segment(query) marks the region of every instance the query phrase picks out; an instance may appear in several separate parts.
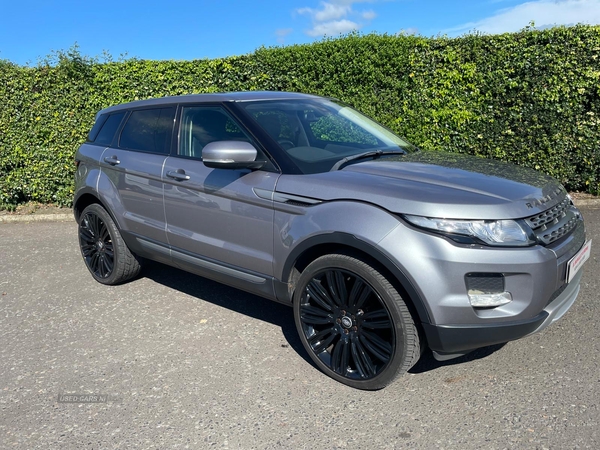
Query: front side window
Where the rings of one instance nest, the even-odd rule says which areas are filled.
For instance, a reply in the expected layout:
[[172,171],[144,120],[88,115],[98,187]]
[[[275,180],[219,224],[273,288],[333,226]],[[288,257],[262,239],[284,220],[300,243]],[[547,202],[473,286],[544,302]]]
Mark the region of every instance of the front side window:
[[209,142],[220,141],[240,140],[242,141],[251,142],[250,138],[222,107],[206,107],[194,106],[183,108],[179,138],[178,155],[188,157],[201,159],[202,155],[202,150]]
[[119,145],[120,148],[153,153],[168,153],[175,113],[175,107],[160,108],[139,110],[133,111],[127,121],[120,136]]

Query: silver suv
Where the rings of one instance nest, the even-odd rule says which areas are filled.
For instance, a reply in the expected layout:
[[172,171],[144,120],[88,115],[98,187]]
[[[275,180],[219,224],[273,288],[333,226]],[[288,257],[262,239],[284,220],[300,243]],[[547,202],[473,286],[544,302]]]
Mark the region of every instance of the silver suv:
[[74,206],[82,257],[95,280],[112,286],[137,276],[142,258],[159,261],[291,306],[302,343],[317,366],[332,378],[358,389],[380,389],[414,365],[427,346],[439,360],[457,357],[479,347],[510,341],[539,331],[565,314],[577,297],[583,264],[590,254],[590,242],[586,243],[583,219],[562,186],[552,178],[528,169],[465,155],[422,151],[342,102],[310,95],[274,92],[248,92],[159,98],[120,105],[101,110],[86,142],[78,149]]

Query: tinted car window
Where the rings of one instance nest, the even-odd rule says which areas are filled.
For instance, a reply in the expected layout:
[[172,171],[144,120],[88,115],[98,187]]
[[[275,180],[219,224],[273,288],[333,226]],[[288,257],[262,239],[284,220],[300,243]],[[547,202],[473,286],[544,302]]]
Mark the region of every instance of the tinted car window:
[[125,112],[120,112],[109,115],[104,121],[94,140],[95,144],[109,146],[113,140],[114,136],[118,129],[125,114]]
[[182,113],[181,127],[179,139],[178,155],[190,157],[201,158],[203,147],[207,144],[214,141],[232,140],[251,141],[241,128],[229,115],[226,111],[219,107],[184,107]]
[[[309,122],[309,126],[312,133],[317,140],[329,142],[333,142],[357,144],[364,144],[374,146],[380,145],[378,141],[372,134],[357,126],[349,120],[341,116],[327,115],[319,118],[315,121]],[[307,111],[307,115],[312,113],[312,111]]]
[[93,142],[104,124],[109,115],[105,114],[104,114],[99,117],[98,117],[89,133],[88,132],[87,141],[89,142]]
[[121,148],[154,153],[169,153],[168,145],[170,140],[175,112],[175,107],[149,109],[133,111],[124,127],[119,140],[119,147]]
[[323,99],[304,99],[298,100],[249,102],[240,105],[279,145],[302,173],[316,173],[328,171],[340,160],[369,151],[398,152],[411,152],[415,147],[382,126],[343,103],[330,101]]
[[290,116],[282,111],[258,111],[252,112],[253,116],[268,134],[275,140],[279,142],[288,140],[292,142],[295,138],[297,128]]

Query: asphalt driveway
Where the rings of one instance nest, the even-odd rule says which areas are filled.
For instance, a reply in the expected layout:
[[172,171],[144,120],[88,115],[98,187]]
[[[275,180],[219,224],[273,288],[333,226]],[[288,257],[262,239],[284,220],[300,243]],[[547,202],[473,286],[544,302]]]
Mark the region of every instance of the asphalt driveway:
[[[158,264],[152,264],[139,279],[119,287],[105,287],[93,281],[80,258],[74,222],[0,223],[0,448],[46,449],[113,448],[305,448],[310,449],[355,448],[367,449],[418,448],[502,449],[507,448],[600,448],[600,208],[582,207],[594,243],[578,300],[563,319],[539,334],[501,346],[483,349],[455,361],[439,364],[428,354],[404,377],[384,390],[368,393],[348,388],[323,375],[310,363],[296,335],[291,308]],[[76,400],[68,395],[87,395]]]

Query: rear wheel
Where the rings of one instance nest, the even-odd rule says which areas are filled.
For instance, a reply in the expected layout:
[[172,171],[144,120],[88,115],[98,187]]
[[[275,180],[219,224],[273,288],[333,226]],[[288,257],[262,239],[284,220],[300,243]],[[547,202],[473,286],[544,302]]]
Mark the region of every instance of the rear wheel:
[[296,325],[303,344],[312,359],[323,372],[335,379],[354,388],[373,390],[383,388],[414,365],[420,356],[419,335],[411,315],[402,297],[384,276],[368,264],[354,257],[338,254],[321,256],[307,266],[299,278],[294,298],[294,313]]
[[116,225],[106,210],[98,204],[93,204],[86,207],[79,218],[79,242],[82,255],[88,269],[94,278],[102,284],[113,285],[126,281],[138,275],[141,267],[137,258],[129,249],[122,238]]

